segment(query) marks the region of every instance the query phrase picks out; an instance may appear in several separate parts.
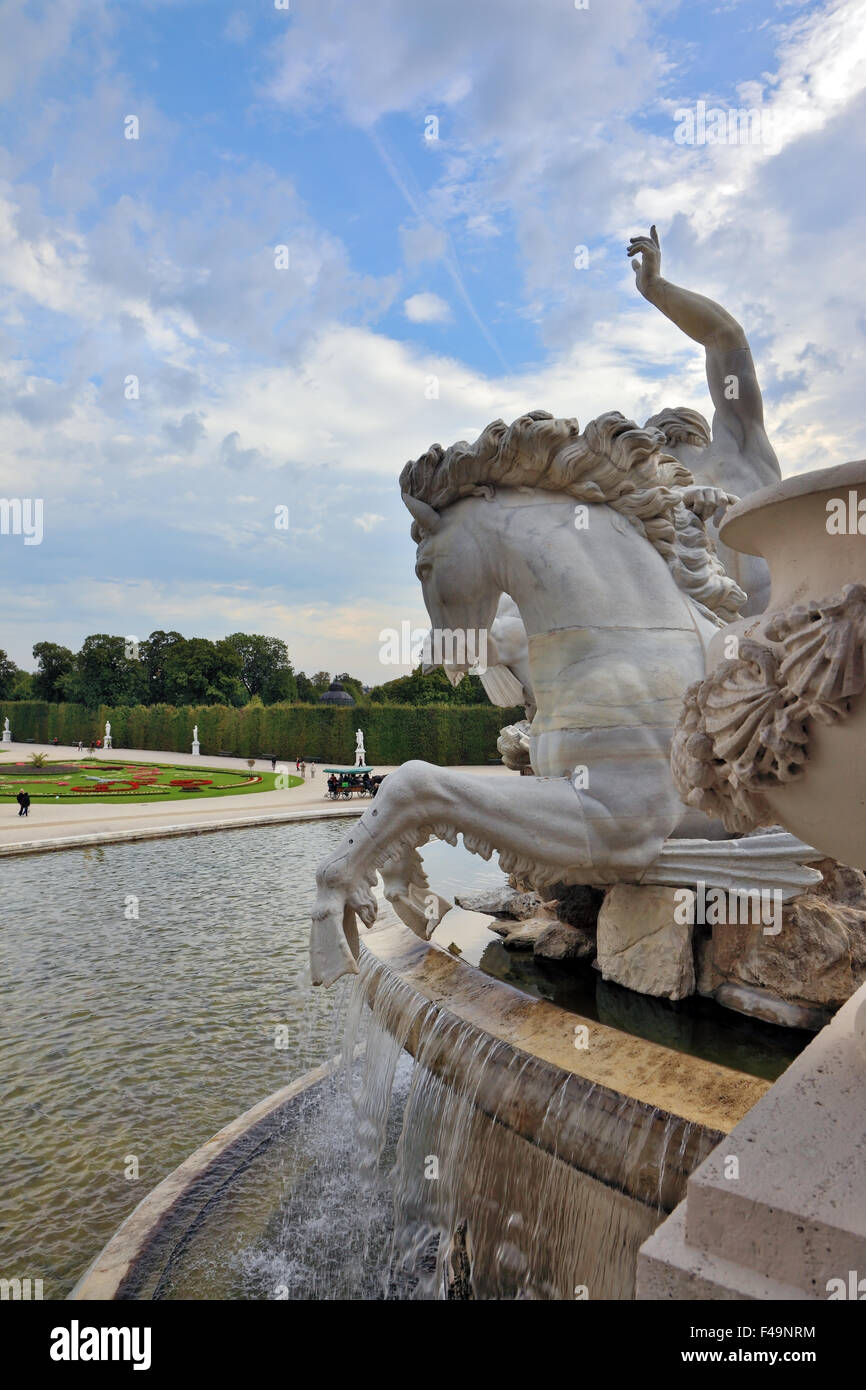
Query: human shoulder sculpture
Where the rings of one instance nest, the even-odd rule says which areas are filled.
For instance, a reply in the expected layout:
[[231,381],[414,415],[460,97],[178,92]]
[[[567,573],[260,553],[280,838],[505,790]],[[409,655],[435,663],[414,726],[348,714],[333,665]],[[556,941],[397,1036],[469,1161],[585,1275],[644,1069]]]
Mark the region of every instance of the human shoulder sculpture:
[[[640,293],[693,340],[704,346],[707,382],[714,409],[711,429],[699,412],[682,407],[664,410],[645,423],[663,430],[668,450],[690,469],[696,481],[721,488],[741,498],[781,479],[781,469],[765,429],[762,397],[753,358],[744,329],[730,313],[712,299],[672,283],[661,276],[661,249],[655,225],[647,236],[634,236],[627,247]],[[764,611],[769,595],[769,576],[765,562],[757,558],[739,554],[716,542],[725,568],[749,595],[744,616]],[[717,533],[711,523],[710,530],[717,541]]]

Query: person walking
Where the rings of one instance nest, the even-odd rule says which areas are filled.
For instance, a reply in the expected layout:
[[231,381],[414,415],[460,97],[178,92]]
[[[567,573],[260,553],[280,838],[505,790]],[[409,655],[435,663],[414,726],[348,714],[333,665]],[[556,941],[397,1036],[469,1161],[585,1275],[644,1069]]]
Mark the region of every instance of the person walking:
[[19,816],[27,817],[29,812],[30,800],[30,795],[23,790],[25,789],[20,789],[16,799],[19,805]]

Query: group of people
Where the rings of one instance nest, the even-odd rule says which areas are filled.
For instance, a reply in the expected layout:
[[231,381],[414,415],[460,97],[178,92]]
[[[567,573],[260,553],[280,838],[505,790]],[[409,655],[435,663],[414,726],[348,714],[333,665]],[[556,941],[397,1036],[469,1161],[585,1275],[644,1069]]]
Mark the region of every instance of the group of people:
[[[304,779],[306,776],[306,761],[296,757],[296,770]],[[276,771],[277,763],[277,755],[271,755],[271,761],[272,771]],[[311,764],[311,777],[315,778],[315,764]]]
[[346,772],[341,774],[332,773],[329,777],[327,783],[327,795],[336,800],[341,794],[348,798],[353,792],[375,796],[384,777],[378,775],[371,777],[369,772],[365,770],[363,774]]

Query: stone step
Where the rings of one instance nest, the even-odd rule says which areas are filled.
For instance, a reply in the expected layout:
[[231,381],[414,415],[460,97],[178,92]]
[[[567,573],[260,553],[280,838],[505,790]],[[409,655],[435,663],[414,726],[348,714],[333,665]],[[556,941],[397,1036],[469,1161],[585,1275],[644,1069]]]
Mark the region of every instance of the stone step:
[[727,1301],[755,1300],[811,1301],[813,1297],[802,1290],[690,1246],[686,1241],[686,1202],[682,1202],[670,1216],[642,1246],[638,1258],[636,1296],[640,1300]]
[[866,987],[857,992],[688,1180],[684,1238],[693,1251],[743,1267],[761,1277],[805,1291],[806,1296],[826,1298],[829,1279],[848,1279],[851,1270],[866,1279],[866,1063],[855,1038],[854,1018]]

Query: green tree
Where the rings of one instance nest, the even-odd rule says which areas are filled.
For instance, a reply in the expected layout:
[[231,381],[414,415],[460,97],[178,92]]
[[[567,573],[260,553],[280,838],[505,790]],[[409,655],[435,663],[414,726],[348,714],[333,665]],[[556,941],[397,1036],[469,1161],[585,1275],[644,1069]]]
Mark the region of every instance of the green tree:
[[442,667],[437,667],[425,674],[420,664],[410,675],[397,678],[373,689],[368,696],[370,703],[394,703],[418,705],[440,704],[459,705],[486,705],[490,703],[479,676],[466,674],[456,687],[452,686]]
[[241,663],[241,679],[249,698],[258,695],[265,704],[297,699],[298,695],[298,685],[286,645],[281,639],[254,634],[234,633],[224,640],[235,649]]
[[324,671],[320,671],[310,678],[303,672],[297,672],[296,679],[299,700],[306,703],[316,703],[321,695],[329,686],[331,682],[330,674]]
[[127,655],[127,643],[125,637],[94,633],[86,638],[77,656],[74,669],[58,678],[58,686],[62,692],[64,699],[83,704],[92,709],[102,705],[132,705],[146,700],[148,695],[146,674],[140,661],[133,654]]
[[148,639],[141,643],[140,652],[141,661],[147,677],[148,693],[147,702],[155,704],[167,702],[166,685],[166,664],[173,646],[184,641],[183,635],[174,630],[169,631],[155,630]]
[[203,638],[181,638],[165,646],[162,673],[165,701],[172,705],[207,704],[241,705],[245,702],[246,694],[241,677],[241,661],[234,647],[224,639],[218,642]]
[[61,678],[73,671],[75,666],[75,654],[67,647],[52,642],[44,641],[33,645],[33,655],[38,664],[32,680],[33,694],[35,698],[55,702],[63,700],[63,691],[60,684]]
[[26,671],[19,669],[13,680],[12,686],[8,698],[15,701],[28,701],[34,698],[33,684],[34,678],[32,674]]
[[21,673],[17,665],[10,659],[5,651],[0,650],[0,699],[12,699],[12,692]]

